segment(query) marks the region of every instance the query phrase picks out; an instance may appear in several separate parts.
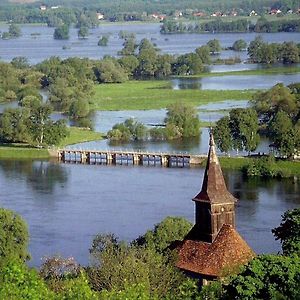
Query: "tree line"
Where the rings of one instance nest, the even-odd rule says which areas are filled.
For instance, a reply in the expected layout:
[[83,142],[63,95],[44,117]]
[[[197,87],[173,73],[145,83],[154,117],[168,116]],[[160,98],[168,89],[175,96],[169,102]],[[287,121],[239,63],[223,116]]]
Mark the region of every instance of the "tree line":
[[179,21],[172,19],[165,19],[161,27],[160,32],[164,34],[173,33],[203,33],[208,32],[212,33],[225,32],[231,33],[238,32],[258,32],[256,33],[264,32],[268,33],[273,32],[300,32],[300,19],[294,19],[288,20],[282,19],[274,20],[270,21],[265,18],[261,18],[257,20],[256,24],[254,24],[250,21],[245,19],[240,19],[229,21],[219,18],[215,20],[204,22],[185,22]]
[[[81,0],[76,0],[71,2],[67,0],[60,1],[52,0],[46,0],[42,2],[48,7],[60,5],[61,7],[54,9],[49,9],[43,12],[39,8],[41,2],[20,4],[13,4],[11,1],[1,0],[0,21],[11,21],[21,23],[47,23],[49,18],[56,16],[60,13],[59,19],[66,21],[65,17],[68,18],[78,16],[83,10],[92,13],[99,11],[105,14],[106,19],[116,21],[147,20],[147,16],[156,13],[161,13],[170,16],[176,15],[176,11],[181,11],[184,17],[189,18],[193,18],[193,13],[200,11],[204,11],[208,15],[214,12],[219,11],[229,14],[234,10],[240,15],[244,16],[248,16],[253,9],[260,15],[268,13],[271,8],[279,9],[284,13],[290,10],[297,10],[299,6],[298,0],[280,0],[276,1],[268,0],[259,1],[239,0],[238,1],[232,0],[228,1],[218,0],[209,2],[202,0],[184,0],[179,2],[174,0],[160,1],[151,0],[146,2],[142,0],[129,1],[119,0],[115,1],[101,0],[92,0],[88,2]],[[64,10],[64,15],[60,14]]]
[[[295,155],[299,155],[300,147],[300,107],[299,103],[300,99],[300,86],[297,82],[286,87],[282,84],[277,84],[267,91],[259,92],[255,94],[250,102],[250,108],[242,109],[234,109],[230,111],[229,116],[226,116],[217,121],[214,131],[217,146],[221,151],[226,153],[231,150],[239,150],[251,152],[256,150],[260,138],[260,134],[265,135],[272,141],[271,148],[277,156],[284,158],[291,158]],[[254,175],[271,177],[282,176],[285,174],[275,173],[272,168],[274,161],[272,158],[268,158],[263,161],[254,161],[245,170],[249,176]]]
[[133,299],[167,299],[183,300],[198,299],[221,299],[299,299],[300,289],[298,284],[300,275],[300,226],[300,208],[283,213],[281,224],[272,230],[275,239],[280,240],[282,247],[282,253],[275,255],[268,254],[258,255],[246,265],[236,269],[233,273],[200,289],[197,280],[190,278],[176,268],[176,254],[171,246],[175,241],[182,240],[191,228],[192,224],[183,218],[175,217],[168,217],[141,236],[129,243],[120,240],[113,234],[99,234],[95,236],[89,249],[90,257],[90,262],[88,266],[80,266],[73,257],[65,258],[60,256],[46,257],[39,269],[27,267],[26,262],[31,258],[28,249],[29,236],[27,224],[19,215],[12,211],[0,208],[0,299],[26,299],[30,300],[47,299],[96,299]]

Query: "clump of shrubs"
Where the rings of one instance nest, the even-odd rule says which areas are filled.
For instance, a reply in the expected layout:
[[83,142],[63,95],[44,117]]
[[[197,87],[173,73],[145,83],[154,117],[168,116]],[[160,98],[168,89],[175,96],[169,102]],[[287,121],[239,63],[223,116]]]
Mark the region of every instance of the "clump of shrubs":
[[251,160],[249,164],[245,166],[242,170],[244,174],[248,177],[252,177],[257,176],[267,178],[278,178],[289,177],[290,175],[288,171],[287,170],[283,171],[278,165],[276,162],[275,157],[272,155],[268,155],[270,156],[265,156],[257,158]]

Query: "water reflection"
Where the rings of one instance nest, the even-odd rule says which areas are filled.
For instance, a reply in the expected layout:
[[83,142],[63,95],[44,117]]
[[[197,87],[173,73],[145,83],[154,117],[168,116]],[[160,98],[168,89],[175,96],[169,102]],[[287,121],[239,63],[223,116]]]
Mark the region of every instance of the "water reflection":
[[26,184],[34,191],[41,194],[52,194],[57,185],[58,186],[63,187],[66,182],[67,182],[68,178],[66,171],[60,164],[56,163],[51,163],[47,161],[38,161],[24,160],[20,161],[10,160],[0,160],[0,169],[5,177],[12,179],[17,178],[20,180],[25,180]]
[[276,75],[230,75],[215,77],[193,78],[180,78],[172,79],[172,86],[174,90],[190,88],[189,89],[216,90],[232,90],[255,89],[266,89],[270,88],[276,84],[280,82],[286,85],[299,81],[299,74],[278,74]]
[[[40,258],[45,255],[51,255],[58,253],[64,256],[73,256],[82,264],[88,264],[88,249],[95,234],[113,232],[123,240],[130,241],[140,235],[167,216],[182,216],[194,222],[194,203],[190,200],[200,191],[204,173],[204,168],[182,168],[178,169],[155,167],[86,165],[72,164],[63,164],[59,165],[44,161],[2,161],[0,163],[0,182],[2,194],[0,198],[1,206],[17,211],[29,223],[30,237],[30,251],[33,258],[30,264],[36,266],[41,263]],[[274,240],[271,230],[280,223],[280,217],[283,212],[300,205],[300,186],[291,180],[270,180],[266,182],[259,180],[245,180],[238,171],[225,171],[225,178],[229,191],[239,198],[236,208],[237,222],[237,228],[244,238],[257,253],[268,252],[276,252],[280,250],[280,244]]]

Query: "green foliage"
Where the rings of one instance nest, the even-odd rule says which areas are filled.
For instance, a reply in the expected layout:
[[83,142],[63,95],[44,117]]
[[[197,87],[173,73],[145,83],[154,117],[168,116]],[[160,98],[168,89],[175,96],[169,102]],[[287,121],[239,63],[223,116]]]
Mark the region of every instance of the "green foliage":
[[20,27],[15,24],[10,24],[8,30],[8,32],[3,32],[2,35],[2,39],[6,39],[17,38],[21,36],[21,32]]
[[82,39],[86,38],[89,34],[89,32],[88,27],[84,26],[81,26],[78,31],[78,38],[82,38]]
[[165,120],[167,133],[167,137],[170,139],[175,138],[185,138],[199,136],[200,132],[200,121],[199,121],[196,109],[192,106],[183,103],[177,102],[167,107],[167,116]]
[[133,55],[135,54],[135,49],[136,49],[138,45],[136,43],[135,36],[128,36],[130,37],[126,37],[124,43],[123,42],[123,47],[121,51],[117,54],[124,56]]
[[4,267],[0,269],[0,298],[3,299],[19,300],[24,299],[34,300],[55,299],[54,294],[46,288],[47,287],[41,278],[40,278],[35,270],[30,270],[24,263],[12,260]]
[[218,121],[214,130],[216,139],[216,143],[218,147],[221,151],[227,152],[232,149],[238,150],[242,150],[250,152],[255,150],[257,146],[259,141],[258,128],[258,118],[256,112],[252,109],[234,109],[230,111],[229,117],[225,116]]
[[149,287],[145,287],[145,285],[143,284],[134,284],[130,285],[125,285],[124,289],[122,290],[110,290],[112,291],[103,290],[99,295],[99,299],[102,300],[129,300],[127,299],[134,300],[157,300],[160,298],[158,297],[150,294],[149,289]]
[[63,24],[65,25],[62,25],[56,28],[53,35],[54,39],[62,40],[66,40],[69,39],[69,26],[67,24]]
[[263,157],[252,159],[248,165],[244,166],[242,170],[243,170],[244,174],[248,177],[258,176],[268,178],[273,178],[278,177],[278,178],[291,176],[288,170],[284,172],[278,166],[275,161],[275,160],[274,156],[266,156],[268,157]]
[[233,145],[230,124],[230,119],[227,115],[216,122],[216,125],[213,131],[217,147],[219,148],[221,152],[223,152],[227,153],[232,149]]
[[210,51],[213,55],[220,52],[221,50],[221,48],[220,41],[216,39],[214,39],[209,41],[208,40],[207,45],[210,49]]
[[135,240],[133,241],[133,245],[143,246],[154,249],[160,253],[162,253],[167,247],[171,245],[171,243],[177,240],[182,240],[192,227],[191,223],[185,219],[180,217],[167,217],[162,221],[154,226],[154,230],[148,230],[144,235],[140,236]]
[[63,286],[62,290],[58,295],[57,299],[68,300],[95,300],[99,299],[99,298],[96,292],[92,290],[90,286],[87,278],[83,271],[75,278],[71,279],[67,279],[63,282]]
[[273,141],[273,145],[282,157],[288,157],[288,158],[292,157],[295,152],[300,149],[300,137],[297,133],[296,129],[293,125],[292,121],[286,112],[282,111],[278,111],[269,124],[268,128],[269,130],[268,135],[271,139]]
[[108,130],[107,136],[110,140],[115,141],[125,141],[134,140],[136,141],[145,139],[147,134],[147,130],[145,126],[142,123],[138,122],[132,118],[125,120],[125,122],[116,124],[113,127],[109,132]]
[[261,36],[257,36],[254,40],[250,42],[248,49],[248,54],[252,62],[261,63],[266,63],[268,64],[277,62],[281,62],[287,64],[295,63],[299,62],[299,56],[300,54],[299,49],[294,42],[284,42],[283,44],[275,43],[267,44],[269,43],[264,42]]
[[108,36],[103,36],[99,39],[98,44],[98,46],[107,46],[108,44],[108,40],[109,40]]
[[195,51],[198,56],[201,60],[202,63],[205,64],[209,64],[210,62],[210,47],[207,45],[203,45],[205,46],[198,47]]
[[18,215],[12,211],[0,207],[0,269],[6,263],[13,259],[18,259],[22,261],[29,259],[29,254],[27,249],[29,240],[29,235],[27,225],[23,219]]
[[22,56],[18,56],[20,57],[14,57],[11,61],[11,63],[15,68],[20,69],[26,69],[30,67],[30,65],[27,58]]
[[261,255],[254,259],[246,265],[241,273],[233,277],[232,278],[228,285],[225,285],[225,294],[228,299],[298,299],[300,295],[299,283],[300,277],[300,258],[296,256],[291,257],[276,255]]
[[273,119],[277,112],[281,110],[285,112],[292,118],[297,114],[299,110],[296,99],[295,94],[292,93],[290,89],[286,87],[283,84],[279,83],[267,91],[257,93],[253,96],[253,100],[251,102],[253,107],[265,123]]
[[120,83],[124,82],[128,80],[128,77],[124,70],[120,65],[116,59],[109,57],[107,57],[100,61],[99,61],[94,65],[93,70],[97,80],[100,83]]
[[27,110],[23,110],[19,108],[14,109],[6,109],[0,117],[0,140],[6,142],[20,142],[27,141],[31,138],[28,130],[29,114]]
[[246,49],[247,47],[247,43],[244,41],[246,40],[240,39],[238,40],[237,40],[233,43],[232,48],[235,51],[241,51]]
[[280,225],[272,230],[273,235],[275,236],[276,240],[280,240],[282,247],[283,253],[286,255],[291,255],[295,254],[300,256],[300,208],[296,208],[290,211],[286,211],[282,216],[282,221]]
[[128,290],[128,287],[141,284],[146,290],[142,293],[155,298],[156,295],[163,297],[172,290],[175,292],[177,288],[181,283],[184,278],[174,267],[174,262],[169,260],[169,258],[158,253],[150,248],[129,246],[122,242],[120,243],[115,240],[114,236],[101,236],[96,238],[90,251],[91,253],[93,265],[87,270],[93,289],[97,290],[118,291]]
[[81,100],[76,100],[71,103],[69,111],[69,115],[73,118],[82,118],[88,116],[90,110],[88,101],[84,99],[79,99]]
[[189,53],[187,54],[183,54],[178,57],[173,65],[173,72],[178,75],[191,75],[200,74],[204,69],[203,63],[202,59],[204,59],[204,57],[200,58],[199,54],[193,53]]

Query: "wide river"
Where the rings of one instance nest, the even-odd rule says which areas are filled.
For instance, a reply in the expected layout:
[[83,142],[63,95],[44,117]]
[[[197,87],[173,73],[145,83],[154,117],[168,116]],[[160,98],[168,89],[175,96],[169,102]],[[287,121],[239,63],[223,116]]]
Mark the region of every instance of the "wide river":
[[[182,216],[193,222],[194,218],[194,205],[191,199],[200,191],[204,170],[200,168],[175,168],[115,166],[92,166],[69,164],[59,164],[54,162],[40,161],[0,161],[0,186],[1,190],[0,205],[18,212],[29,223],[30,237],[30,251],[32,256],[31,265],[40,265],[42,256],[60,254],[67,257],[72,256],[82,264],[88,264],[88,251],[94,235],[98,233],[114,233],[124,240],[130,241],[140,235],[167,216]],[[280,215],[286,210],[300,205],[300,182],[292,180],[272,180],[268,181],[254,180],[244,180],[239,172],[226,172],[225,176],[229,189],[239,200],[236,207],[237,221],[237,228],[240,233],[257,253],[276,252],[280,250],[280,244],[274,240],[270,230],[280,224]]]
[[[121,30],[135,33],[137,41],[146,38],[152,41],[160,49],[162,53],[177,54],[182,54],[192,52],[198,47],[205,44],[212,39],[218,39],[223,48],[232,46],[233,42],[239,39],[243,39],[248,43],[258,35],[255,33],[199,34],[169,34],[171,35],[160,34],[160,23],[140,24],[130,23],[119,25],[121,24],[106,24],[90,30],[90,34],[87,39],[78,39],[77,29],[71,27],[69,40],[57,40],[53,39],[54,28],[50,28],[46,26],[35,26],[26,24],[21,26],[22,36],[16,39],[6,40],[0,40],[0,57],[2,60],[9,61],[13,58],[19,56],[26,56],[32,65],[52,56],[57,56],[64,58],[75,56],[80,57],[87,57],[93,59],[98,59],[103,57],[104,55],[117,56],[118,51],[121,50],[124,41],[118,37]],[[300,33],[262,33],[261,35],[266,42],[300,41]],[[221,57],[225,58],[238,56],[243,61],[247,59],[247,52],[221,51]],[[104,35],[109,36],[109,41],[107,47],[100,47],[97,45],[99,38]],[[0,24],[0,31],[8,31],[8,25]],[[252,69],[253,66],[240,65],[238,69]]]
[[[191,200],[200,190],[204,172],[203,168],[176,168],[117,166],[92,166],[69,164],[60,164],[48,161],[24,161],[0,160],[0,206],[14,210],[23,216],[29,225],[30,237],[29,247],[32,257],[30,265],[39,266],[43,256],[58,254],[65,256],[74,256],[82,265],[89,262],[88,250],[96,233],[114,233],[124,240],[129,241],[139,236],[167,216],[182,216],[194,222],[194,205]],[[125,25],[111,24],[92,29],[87,40],[78,40],[76,30],[72,28],[70,38],[66,41],[53,40],[53,27],[22,25],[22,37],[12,40],[0,40],[0,56],[2,60],[8,61],[17,56],[26,56],[33,65],[51,56],[59,56],[63,58],[74,56],[98,59],[106,55],[116,55],[122,47],[123,40],[119,39],[118,34],[120,30],[135,32],[138,41],[145,37],[151,39],[163,53],[181,54],[193,51],[199,46],[214,38],[219,39],[223,47],[231,46],[235,40],[242,38],[249,42],[255,38],[256,34],[185,34],[163,35],[159,33],[159,24],[133,24]],[[274,240],[271,229],[279,225],[282,212],[300,205],[300,181],[295,179],[280,180],[245,180],[240,172],[225,172],[225,178],[230,191],[239,199],[236,208],[238,230],[254,250],[258,253],[276,252],[280,250],[280,243]],[[228,89],[267,88],[278,82],[290,83],[299,79],[297,74],[286,74],[279,78],[275,76],[259,77],[226,77],[204,78],[200,81],[192,82],[173,81],[173,88],[198,88],[207,89],[224,87]],[[162,123],[166,113],[165,109],[153,111],[139,111],[97,112],[92,116],[93,124],[96,130],[106,132],[115,123],[124,121],[127,117],[133,117],[149,126]],[[186,151],[196,153],[206,153],[208,146],[208,131],[204,128],[200,139],[182,143],[152,143],[148,142],[116,146],[118,147],[160,151]],[[214,121],[223,116],[224,112],[217,110],[248,106],[246,101],[226,101],[222,103],[212,104],[199,107],[199,118],[204,121]],[[271,42],[300,41],[300,33],[282,33],[280,34],[263,34],[264,40]],[[259,68],[260,66],[241,63],[233,66],[212,66],[213,71],[237,70]],[[106,148],[117,147],[103,140],[73,146],[71,147]],[[247,52],[237,53],[222,50],[221,57],[240,56],[243,61],[247,59]],[[98,47],[97,43],[101,35],[109,35],[108,47]],[[268,141],[263,140],[258,151],[268,151]],[[1,24],[0,31],[7,31],[7,26]],[[0,110],[4,109],[7,105],[1,105]],[[62,115],[53,115],[54,119]]]

